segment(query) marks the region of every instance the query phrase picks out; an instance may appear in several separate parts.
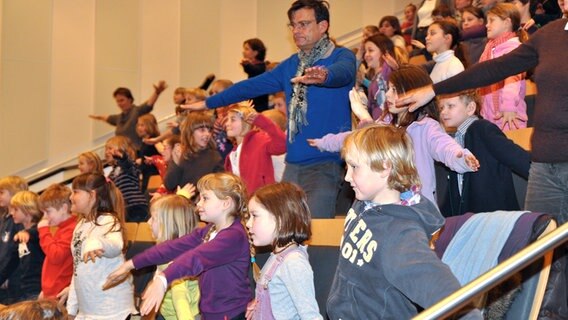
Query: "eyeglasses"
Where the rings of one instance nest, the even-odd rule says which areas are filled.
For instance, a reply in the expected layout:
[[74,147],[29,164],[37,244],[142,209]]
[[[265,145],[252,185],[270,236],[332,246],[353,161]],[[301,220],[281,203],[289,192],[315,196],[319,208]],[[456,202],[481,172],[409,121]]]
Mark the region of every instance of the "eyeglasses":
[[291,31],[295,30],[297,28],[301,30],[305,30],[311,23],[315,22],[315,20],[310,20],[308,21],[300,21],[296,23],[292,22],[287,24],[287,25]]

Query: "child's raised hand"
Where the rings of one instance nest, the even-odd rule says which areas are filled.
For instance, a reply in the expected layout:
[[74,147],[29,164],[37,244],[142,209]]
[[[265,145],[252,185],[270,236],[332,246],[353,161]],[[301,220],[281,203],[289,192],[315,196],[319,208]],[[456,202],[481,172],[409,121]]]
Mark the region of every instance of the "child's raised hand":
[[189,183],[187,183],[187,184],[180,188],[179,185],[176,194],[184,197],[188,199],[191,199],[196,193],[196,188],[193,184]]
[[26,243],[28,242],[30,237],[29,233],[25,230],[20,230],[14,237],[14,241],[22,243]]
[[383,56],[384,61],[391,69],[396,70],[399,68],[399,65],[395,58],[390,55],[389,53],[385,53]]
[[247,123],[251,125],[255,120],[257,118],[258,114],[253,108],[252,110],[243,120]]
[[[466,153],[465,156],[465,161],[467,166],[471,168],[473,172],[479,171],[478,170],[480,166],[478,159],[472,154],[470,153]],[[459,152],[457,155],[458,158],[460,158],[464,156],[464,154],[463,152]]]
[[159,142],[160,141],[156,138],[143,138],[143,142],[146,144],[153,145]]
[[179,165],[181,160],[182,154],[182,149],[181,144],[176,144],[173,149],[172,152],[172,159],[176,165]]
[[152,165],[154,162],[151,156],[144,156],[144,163],[148,165]]
[[96,249],[86,252],[83,256],[83,262],[86,263],[90,260],[94,263],[96,259],[97,258],[101,257],[104,253],[104,249]]
[[179,123],[176,121],[171,121],[167,122],[167,127],[170,128],[174,128],[179,127]]
[[427,47],[421,42],[418,40],[414,39],[412,40],[411,41],[411,45],[419,49],[423,49]]
[[358,90],[354,88],[349,91],[349,97],[352,111],[360,121],[364,121],[371,120],[372,122],[372,118],[367,109],[367,105],[368,101],[366,97],[364,97],[364,93],[358,91]]
[[508,125],[509,130],[518,129],[519,127],[517,124],[516,120],[518,117],[517,118],[517,113],[514,111],[505,111],[497,114],[497,116],[493,119],[497,120],[502,119],[503,126],[502,124],[501,130],[502,130]]
[[110,274],[107,277],[106,281],[103,285],[103,290],[106,290],[115,286],[125,280],[129,275],[130,270],[134,269],[134,266],[132,260],[127,260],[115,270]]
[[166,291],[166,288],[162,282],[155,276],[144,292],[142,298],[143,302],[140,308],[140,314],[143,316],[148,314],[152,312],[153,309],[156,313],[159,309],[162,301]]
[[326,151],[325,150],[321,148],[320,143],[321,143],[321,139],[306,139],[309,146],[314,147],[319,149],[317,150],[324,152],[322,151]]
[[252,318],[254,314],[254,310],[256,306],[256,299],[252,299],[247,305],[246,312],[245,316],[247,320],[253,319]]
[[69,286],[60,291],[56,296],[57,300],[58,298],[58,303],[61,305],[65,305],[66,302],[68,297],[70,288],[69,289]]
[[38,223],[37,227],[40,228],[49,226],[49,222],[45,217],[41,219]]
[[465,157],[466,164],[475,172],[479,170],[480,164],[477,158],[472,154],[467,154]]
[[137,158],[135,161],[136,166],[137,165],[141,165],[142,163],[142,159],[141,158]]

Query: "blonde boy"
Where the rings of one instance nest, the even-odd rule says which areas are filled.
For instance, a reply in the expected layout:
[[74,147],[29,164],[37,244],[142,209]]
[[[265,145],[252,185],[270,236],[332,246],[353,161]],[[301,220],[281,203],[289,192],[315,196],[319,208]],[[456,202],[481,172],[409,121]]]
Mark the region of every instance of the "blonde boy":
[[[71,250],[71,242],[74,229],[77,223],[76,216],[72,215],[70,209],[71,208],[70,197],[72,193],[68,187],[60,184],[53,184],[44,191],[39,198],[39,207],[44,214],[43,218],[38,224],[39,238],[41,247],[46,256],[42,267],[41,294],[42,298],[57,298],[62,302],[66,301],[69,286],[71,281],[73,270],[73,262]],[[50,231],[50,227],[58,227],[54,234]]]
[[28,190],[28,186],[25,180],[17,176],[7,176],[0,179],[0,303],[5,304],[9,303],[8,280],[13,281],[18,281],[12,275],[18,264],[18,258],[16,244],[13,240],[16,233],[22,229],[22,226],[14,223],[12,217],[8,211],[11,198],[19,191]]
[[19,223],[23,226],[23,230],[18,232],[14,237],[14,241],[18,243],[18,251],[19,263],[15,273],[19,278],[19,286],[14,286],[10,284],[9,289],[13,298],[13,302],[37,299],[41,289],[41,277],[42,267],[45,256],[40,246],[37,224],[42,218],[42,214],[38,206],[38,195],[30,191],[20,191],[14,195],[10,201],[9,211],[15,223]]
[[[328,316],[333,319],[409,319],[418,313],[417,306],[425,309],[460,288],[460,284],[447,266],[441,262],[429,246],[430,237],[444,224],[444,219],[435,206],[418,192],[420,183],[413,160],[414,155],[411,141],[403,129],[387,126],[374,125],[353,132],[345,141],[342,153],[348,166],[345,179],[353,187],[357,199],[347,214],[338,265],[327,303]],[[473,310],[464,317],[470,319],[483,319],[478,310]]]

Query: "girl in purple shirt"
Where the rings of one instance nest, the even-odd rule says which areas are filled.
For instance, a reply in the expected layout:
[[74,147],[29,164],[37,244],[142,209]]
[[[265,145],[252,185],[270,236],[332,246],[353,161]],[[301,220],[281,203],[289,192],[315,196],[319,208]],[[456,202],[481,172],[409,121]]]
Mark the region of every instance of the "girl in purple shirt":
[[240,178],[228,173],[207,174],[198,181],[197,188],[200,194],[197,210],[201,220],[208,223],[205,227],[197,229],[183,237],[163,242],[151,248],[127,261],[109,276],[105,285],[110,286],[124,279],[130,270],[173,261],[163,272],[158,272],[143,294],[143,303],[140,311],[142,315],[148,314],[153,309],[157,311],[168,287],[174,280],[185,277],[198,277],[201,298],[199,306],[203,319],[244,319],[246,307],[252,296],[249,279],[250,258],[251,254],[248,235],[241,221],[246,205],[246,189]]

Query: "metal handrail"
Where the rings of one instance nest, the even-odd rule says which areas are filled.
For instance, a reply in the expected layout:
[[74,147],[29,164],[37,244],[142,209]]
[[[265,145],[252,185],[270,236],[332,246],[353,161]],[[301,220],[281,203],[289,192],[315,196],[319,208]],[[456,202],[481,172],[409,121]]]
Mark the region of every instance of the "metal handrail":
[[551,250],[565,242],[568,238],[568,223],[566,223],[541,238],[492,269],[483,274],[452,294],[424,311],[413,318],[413,320],[441,319],[456,312],[466,305],[479,294],[487,291],[511,275],[525,267],[542,256],[548,251]]

